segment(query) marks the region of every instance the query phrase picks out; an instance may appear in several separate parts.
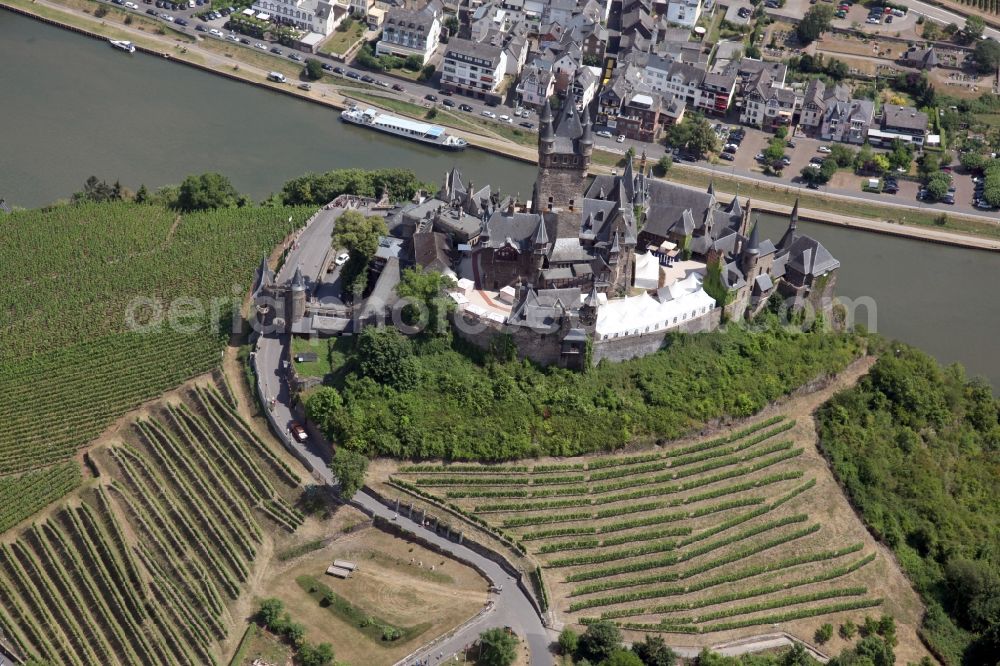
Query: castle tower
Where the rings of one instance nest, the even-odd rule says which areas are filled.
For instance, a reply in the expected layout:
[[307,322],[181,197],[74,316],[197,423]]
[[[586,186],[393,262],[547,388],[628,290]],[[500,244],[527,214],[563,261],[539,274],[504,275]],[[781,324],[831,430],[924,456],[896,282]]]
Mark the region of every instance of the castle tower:
[[300,321],[304,317],[306,302],[306,285],[299,266],[297,267],[292,280],[291,286],[288,292],[288,303],[287,310],[290,315],[288,321],[291,323]]
[[741,270],[748,281],[753,277],[760,257],[758,223],[755,223],[751,231],[748,241],[740,251],[739,260]]
[[536,271],[543,269],[545,259],[548,255],[550,245],[544,218],[543,216],[539,215],[538,225],[534,233],[532,241],[532,265]]
[[580,323],[589,331],[593,331],[596,325],[599,302],[599,296],[595,280],[592,285],[591,291],[585,298],[579,310]]
[[799,205],[799,199],[797,197],[790,216],[789,225],[778,244],[777,248],[779,252],[788,252],[795,239],[795,234],[797,226]]
[[538,148],[539,169],[536,184],[537,191],[531,211],[537,213],[569,208],[582,200],[594,145],[591,123],[588,110],[580,114],[572,103],[564,104],[558,124],[554,126],[551,106],[547,103],[542,112]]

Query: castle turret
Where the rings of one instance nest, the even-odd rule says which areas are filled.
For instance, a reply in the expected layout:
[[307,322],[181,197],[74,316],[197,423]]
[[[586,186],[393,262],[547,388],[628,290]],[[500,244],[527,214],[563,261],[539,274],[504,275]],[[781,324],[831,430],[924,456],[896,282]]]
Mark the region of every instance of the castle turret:
[[594,279],[590,293],[585,297],[579,311],[579,315],[580,323],[591,332],[596,325],[599,303],[599,294],[596,285],[596,281]]
[[589,113],[589,109],[585,107],[583,114],[583,132],[579,141],[581,154],[589,158],[592,154],[594,146],[594,142],[591,119]]
[[551,106],[548,100],[546,100],[540,119],[539,148],[539,152],[543,154],[550,154],[554,149],[555,133],[553,125],[553,116]]
[[795,239],[795,234],[797,226],[799,206],[799,200],[797,197],[791,213],[788,227],[778,244],[777,248],[779,252],[788,252]]
[[304,318],[306,302],[306,285],[300,267],[297,267],[288,293],[289,305],[288,303],[289,322],[297,322]]
[[760,257],[758,223],[755,223],[752,229],[748,240],[744,245],[740,253],[740,268],[748,282],[754,276],[755,270]]

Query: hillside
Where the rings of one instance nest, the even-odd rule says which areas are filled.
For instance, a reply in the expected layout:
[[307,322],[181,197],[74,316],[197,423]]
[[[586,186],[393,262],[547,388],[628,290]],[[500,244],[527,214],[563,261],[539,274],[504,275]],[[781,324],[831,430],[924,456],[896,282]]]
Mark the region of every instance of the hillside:
[[304,517],[284,499],[296,496],[300,478],[265,445],[239,417],[213,383],[203,381],[151,407],[117,431],[109,443],[90,449],[83,488],[0,546],[0,630],[21,653],[64,665],[115,664],[188,664],[192,666],[219,663],[222,641],[227,639],[234,624],[242,624],[249,608],[245,593],[261,548],[282,533],[294,533]]
[[836,396],[817,414],[822,448],[839,480],[873,533],[891,548],[929,607],[922,634],[946,664],[994,665],[1000,650],[1000,404],[985,381],[970,380],[960,366],[941,367],[925,353],[897,343],[894,354],[884,355],[859,385]]
[[[0,263],[5,269],[5,287],[0,292],[0,311],[3,315],[0,354],[0,477],[65,461],[121,414],[218,364],[234,304],[246,293],[253,276],[252,268],[312,212],[301,208],[240,208],[180,215],[161,206],[115,203],[65,206],[47,210],[19,211],[0,219],[0,227],[6,242],[0,246]],[[30,477],[15,483],[0,481],[0,507],[16,488],[31,486]],[[34,508],[44,505],[47,498],[39,497]]]

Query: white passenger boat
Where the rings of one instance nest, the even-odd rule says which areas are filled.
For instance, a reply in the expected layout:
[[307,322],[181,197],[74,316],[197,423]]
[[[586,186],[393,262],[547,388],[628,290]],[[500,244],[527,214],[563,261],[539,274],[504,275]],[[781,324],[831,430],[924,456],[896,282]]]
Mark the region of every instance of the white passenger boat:
[[443,127],[411,119],[396,116],[372,109],[361,110],[355,106],[341,112],[341,119],[347,122],[368,127],[389,134],[406,138],[452,151],[463,150],[468,145],[466,140],[448,134]]
[[116,40],[109,40],[111,45],[114,47],[127,52],[131,54],[135,52],[135,47],[130,41]]

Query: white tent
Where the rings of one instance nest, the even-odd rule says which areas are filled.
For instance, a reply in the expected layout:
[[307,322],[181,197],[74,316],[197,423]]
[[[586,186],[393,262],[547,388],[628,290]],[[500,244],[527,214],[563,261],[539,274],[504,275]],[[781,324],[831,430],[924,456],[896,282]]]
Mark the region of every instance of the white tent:
[[635,270],[633,286],[639,289],[650,290],[659,288],[660,269],[658,259],[652,253],[647,251],[646,253],[635,255]]

